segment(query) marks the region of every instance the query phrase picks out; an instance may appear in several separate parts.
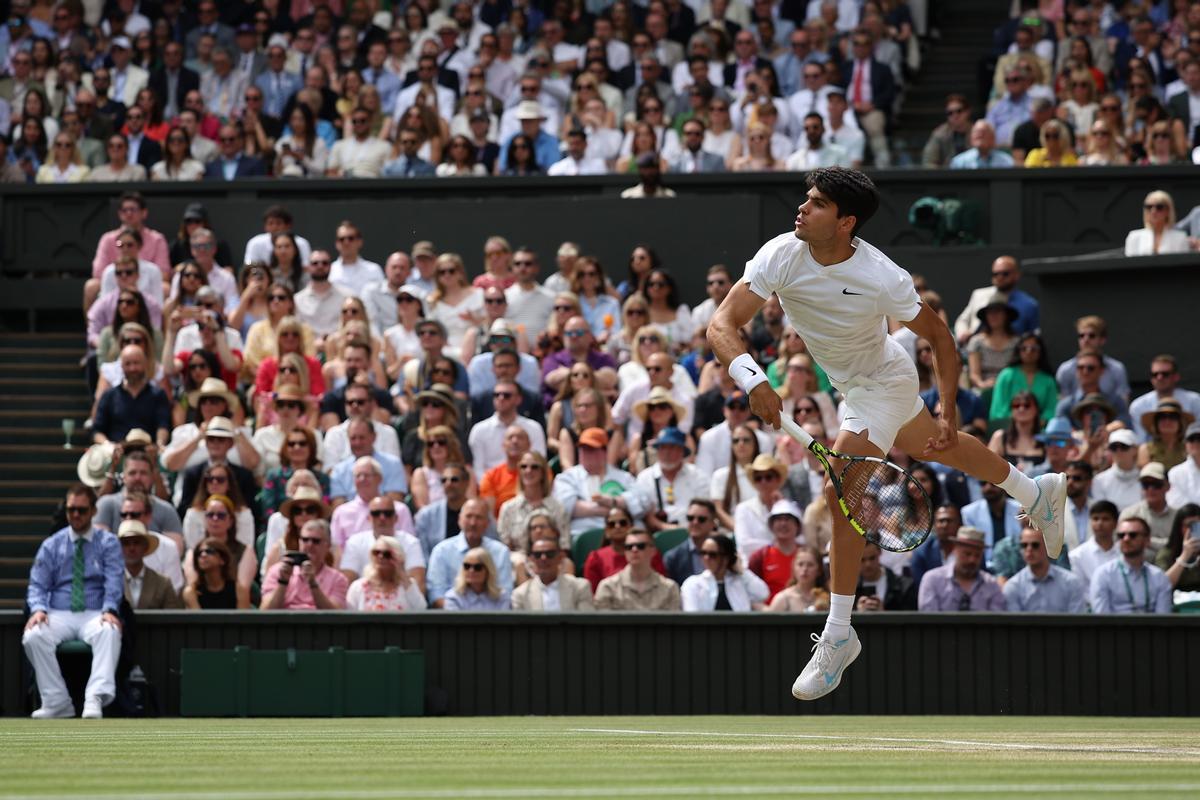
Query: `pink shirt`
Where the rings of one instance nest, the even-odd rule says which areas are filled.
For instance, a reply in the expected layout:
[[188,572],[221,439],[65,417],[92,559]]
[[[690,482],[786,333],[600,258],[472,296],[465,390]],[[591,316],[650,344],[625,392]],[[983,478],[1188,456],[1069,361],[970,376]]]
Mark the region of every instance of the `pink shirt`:
[[[162,270],[164,281],[170,280],[172,272],[167,241],[163,234],[144,226],[140,232],[143,242],[139,255],[141,259],[155,263]],[[103,234],[98,243],[96,253],[93,260],[93,278],[101,279],[104,269],[110,264],[115,263],[119,250],[116,246],[116,240],[120,229],[114,229]]]
[[[315,576],[316,581],[321,590],[332,603],[339,608],[345,608],[349,581],[341,572],[325,565]],[[286,591],[283,609],[316,609],[312,593],[300,569],[294,567]],[[279,586],[279,574],[284,562],[278,562],[268,570],[262,586],[262,596],[267,597]]]
[[[94,302],[88,311],[87,342],[89,346],[95,347],[104,328],[110,326],[115,318],[117,304],[120,294],[119,288],[104,295]],[[162,316],[161,301],[152,296],[143,294],[149,315],[154,327],[161,330],[162,326]]]
[[[369,502],[363,500],[356,493],[353,498],[335,509],[331,521],[331,541],[339,548],[344,549],[346,541],[355,533],[372,529],[369,510]],[[395,501],[394,506],[396,510],[395,528],[411,534],[416,531],[411,514],[406,505]]]

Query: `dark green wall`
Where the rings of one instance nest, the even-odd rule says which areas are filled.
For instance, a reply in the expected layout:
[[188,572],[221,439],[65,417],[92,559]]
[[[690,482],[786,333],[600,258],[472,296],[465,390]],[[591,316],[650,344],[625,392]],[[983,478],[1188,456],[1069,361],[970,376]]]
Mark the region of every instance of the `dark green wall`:
[[[167,714],[179,712],[179,652],[184,648],[326,649],[331,646],[377,650],[389,645],[425,651],[427,687],[445,690],[452,715],[595,714],[969,714],[1168,716],[1200,716],[1200,686],[1189,678],[1200,659],[1200,616],[1109,617],[996,614],[861,614],[854,620],[865,649],[837,692],[818,703],[802,704],[790,698],[790,685],[809,655],[809,635],[823,623],[823,615],[727,614],[425,614],[142,612],[138,614],[138,662],[162,694]],[[18,683],[21,621],[18,612],[0,612],[0,702],[5,716],[27,713]]]

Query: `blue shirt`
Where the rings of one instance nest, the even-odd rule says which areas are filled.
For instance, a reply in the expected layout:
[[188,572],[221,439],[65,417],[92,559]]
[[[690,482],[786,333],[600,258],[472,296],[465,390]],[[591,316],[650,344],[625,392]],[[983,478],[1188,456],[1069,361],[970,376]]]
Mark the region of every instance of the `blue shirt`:
[[94,419],[93,431],[104,434],[110,441],[121,442],[132,428],[140,428],[148,432],[153,437],[159,429],[171,430],[170,405],[164,390],[152,383],[147,383],[136,397],[130,394],[123,382],[105,392],[100,398]]
[[1032,98],[1027,92],[1018,100],[1013,100],[1009,93],[998,100],[988,112],[986,118],[995,128],[997,145],[1006,147],[1011,144],[1014,130],[1017,126],[1031,118]]
[[[444,597],[452,588],[466,553],[471,549],[464,534],[460,533],[455,536],[438,543],[431,552],[427,566],[426,578],[428,598],[431,604]],[[487,550],[496,567],[498,581],[505,596],[511,593],[513,586],[513,577],[509,549],[499,541],[485,536],[482,540],[481,546]]]
[[605,314],[610,315],[613,326],[619,327],[621,316],[620,304],[615,298],[607,294],[601,294],[593,301],[589,301],[586,297],[579,295],[580,306],[584,317],[590,328],[593,336],[598,337],[609,330],[604,321]]
[[[379,462],[383,470],[383,479],[380,490],[381,493],[393,493],[403,494],[407,492],[406,475],[400,458],[374,450],[372,457]],[[349,499],[355,496],[354,484],[352,470],[357,457],[351,455],[337,464],[331,474],[331,497]]]
[[1018,313],[1017,319],[1012,324],[1013,331],[1018,334],[1036,332],[1040,331],[1040,313],[1038,301],[1027,293],[1019,289],[1014,289],[1009,295],[1008,302]]
[[476,611],[511,610],[511,600],[508,591],[502,591],[499,597],[494,599],[485,593],[480,593],[467,589],[460,595],[456,590],[452,589],[445,596],[444,609],[450,611]]
[[1004,151],[993,150],[986,156],[982,156],[977,148],[971,148],[951,158],[949,169],[968,169],[1001,168],[1014,167],[1013,157]]
[[1137,571],[1132,570],[1122,557],[1109,562],[1098,568],[1093,576],[1089,594],[1089,600],[1093,613],[1171,613],[1173,606],[1172,588],[1165,572],[1154,565],[1145,562]]
[[[27,593],[27,602],[32,612],[70,611],[75,552],[75,541],[80,538],[70,527],[66,527],[44,540],[37,553],[31,570]],[[125,567],[121,545],[116,535],[101,528],[93,527],[83,536],[85,609],[118,613],[124,593],[124,575]]]
[[1027,565],[1006,583],[1003,590],[1009,611],[1061,613],[1087,613],[1086,590],[1081,579],[1067,570],[1051,564],[1046,575],[1041,578],[1035,577]]
[[935,535],[930,535],[913,553],[910,563],[911,576],[914,584],[919,587],[924,573],[943,565],[943,560],[940,542]]
[[[561,159],[561,150],[557,138],[548,134],[540,129],[534,143],[534,153],[535,161],[543,171]],[[498,161],[500,172],[507,168],[507,156],[512,139],[519,135],[519,132],[509,137],[501,146]]]

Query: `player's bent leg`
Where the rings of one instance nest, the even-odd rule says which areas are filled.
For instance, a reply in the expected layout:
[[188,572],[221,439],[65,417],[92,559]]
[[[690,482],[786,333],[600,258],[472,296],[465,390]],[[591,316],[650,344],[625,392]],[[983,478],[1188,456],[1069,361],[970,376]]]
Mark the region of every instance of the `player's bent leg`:
[[[861,648],[856,632],[849,624],[865,540],[851,525],[841,510],[832,483],[826,480],[825,498],[830,511],[833,534],[830,546],[831,605],[824,632],[812,635],[814,643],[811,659],[794,682],[792,689],[793,696],[801,700],[815,700],[835,690],[840,684],[844,671],[859,655]],[[841,430],[834,446],[835,451],[856,455],[882,455],[881,450],[868,440],[868,430],[855,433]],[[830,466],[839,471],[841,464],[835,460]]]
[[[1048,555],[1055,559],[1061,551],[1066,534],[1066,526],[1071,523],[1066,512],[1066,479],[1064,474],[1045,474],[1033,481],[1011,465],[973,436],[960,433],[956,444],[935,453],[932,460],[960,470],[969,475],[995,484],[1003,489],[1025,509],[1028,521],[1043,533]],[[896,445],[913,458],[919,460],[926,460],[924,453],[929,442],[938,436],[937,425],[927,409],[923,409],[897,434]]]

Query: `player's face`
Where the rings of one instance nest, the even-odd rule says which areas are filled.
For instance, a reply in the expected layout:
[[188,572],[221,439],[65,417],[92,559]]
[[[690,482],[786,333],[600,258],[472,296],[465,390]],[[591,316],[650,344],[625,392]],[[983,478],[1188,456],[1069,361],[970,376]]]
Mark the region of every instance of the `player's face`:
[[849,216],[838,218],[836,204],[814,187],[807,191],[807,200],[799,207],[795,222],[795,234],[798,239],[813,244],[829,242],[840,236],[848,236],[854,225],[854,218]]

